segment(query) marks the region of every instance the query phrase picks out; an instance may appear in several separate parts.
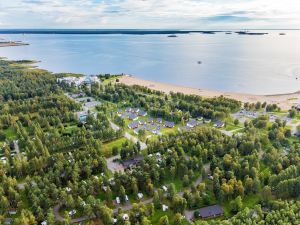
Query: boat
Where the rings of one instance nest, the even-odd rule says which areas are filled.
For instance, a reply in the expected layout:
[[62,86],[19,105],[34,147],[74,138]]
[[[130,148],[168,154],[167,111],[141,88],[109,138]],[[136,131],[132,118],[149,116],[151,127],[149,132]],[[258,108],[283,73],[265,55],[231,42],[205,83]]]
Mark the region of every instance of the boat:
[[176,37],[178,36],[174,34],[172,35],[168,35],[168,37]]
[[287,35],[284,33],[279,33],[279,35]]
[[227,32],[224,34],[233,34],[231,32]]
[[202,64],[202,61],[198,61],[198,64]]

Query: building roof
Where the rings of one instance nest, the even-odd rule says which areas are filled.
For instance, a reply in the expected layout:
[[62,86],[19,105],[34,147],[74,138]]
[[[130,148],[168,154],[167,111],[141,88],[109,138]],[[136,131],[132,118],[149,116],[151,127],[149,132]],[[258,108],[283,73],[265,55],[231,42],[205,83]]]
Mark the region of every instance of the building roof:
[[147,122],[143,119],[140,119],[139,122],[141,124],[145,124]]
[[198,122],[196,120],[192,119],[191,118],[187,124],[187,126],[192,127],[194,127],[198,125]]
[[130,113],[129,112],[128,117],[130,120],[134,120],[138,118],[138,116],[132,113]]
[[164,125],[167,127],[174,127],[175,125],[175,123],[174,122],[166,121],[165,121]]
[[133,129],[138,127],[139,126],[139,122],[137,121],[135,121],[130,123],[129,122],[128,127],[131,129]]
[[218,121],[213,124],[217,127],[221,127],[225,125],[225,123],[221,121]]
[[147,115],[147,112],[145,111],[141,111],[141,109],[138,113],[139,116],[143,116]]
[[202,208],[199,209],[200,216],[203,218],[215,217],[220,215],[224,214],[224,212],[223,208],[219,205],[211,205],[213,206],[209,206]]
[[149,122],[153,122],[153,118],[152,117],[148,117],[147,121]]
[[144,157],[143,155],[139,155],[131,159],[123,161],[122,164],[125,169],[126,169],[132,166],[136,165],[142,161],[143,161]]
[[157,118],[156,121],[160,123],[162,122],[162,118]]
[[299,137],[300,137],[300,131],[297,131],[294,135],[294,136]]

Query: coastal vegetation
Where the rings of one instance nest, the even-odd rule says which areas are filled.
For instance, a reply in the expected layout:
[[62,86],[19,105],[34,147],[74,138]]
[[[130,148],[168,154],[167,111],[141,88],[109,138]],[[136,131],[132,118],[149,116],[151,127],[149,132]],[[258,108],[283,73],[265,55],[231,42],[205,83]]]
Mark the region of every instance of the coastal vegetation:
[[[121,225],[138,224],[181,225],[194,224],[295,224],[299,221],[300,171],[300,143],[293,129],[297,126],[299,114],[297,109],[292,109],[288,112],[282,112],[277,105],[264,103],[246,104],[222,96],[211,98],[175,93],[168,94],[140,86],[128,86],[118,82],[119,76],[106,74],[98,76],[102,82],[83,84],[79,86],[57,82],[57,78],[79,75],[65,74],[54,74],[47,71],[30,67],[30,61],[16,61],[0,60],[0,224],[5,223],[30,225],[41,224],[69,224],[81,222],[85,224]],[[146,130],[136,134],[128,125],[133,121],[128,117],[123,118],[118,113],[133,109],[148,112],[140,116],[141,120],[158,119],[172,125],[164,127],[162,122],[151,122],[152,126],[161,124],[160,134]],[[211,207],[219,210],[218,215],[205,215],[205,207]],[[186,125],[190,125],[188,129],[179,129]]]

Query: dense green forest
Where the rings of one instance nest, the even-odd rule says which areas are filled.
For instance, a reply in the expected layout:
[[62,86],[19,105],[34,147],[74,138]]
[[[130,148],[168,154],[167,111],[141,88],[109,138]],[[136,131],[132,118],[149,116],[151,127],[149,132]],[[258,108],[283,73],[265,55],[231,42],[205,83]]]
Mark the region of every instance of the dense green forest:
[[[88,224],[119,225],[140,224],[144,225],[155,224],[164,225],[201,224],[299,224],[300,218],[300,142],[292,133],[290,125],[280,119],[271,120],[269,112],[282,113],[276,105],[269,105],[265,103],[247,104],[223,97],[207,98],[177,93],[167,94],[139,86],[127,86],[118,82],[118,76],[98,75],[103,82],[80,86],[57,83],[57,78],[81,75],[63,74],[54,74],[44,70],[34,68],[31,61],[16,61],[0,60],[0,224],[32,225],[44,223],[49,225],[78,223]],[[117,111],[128,107],[141,109],[148,112],[148,117],[161,118],[175,123],[175,127],[171,129],[163,128],[160,135],[140,133],[135,134],[126,126],[130,121],[117,115]],[[224,212],[217,217],[203,219],[198,217],[198,209],[213,205],[220,205]],[[242,109],[257,111],[263,114],[242,122],[232,116]],[[192,119],[207,122],[186,131],[176,129]],[[213,127],[214,121],[227,121],[224,129]],[[86,121],[82,122],[76,115],[82,111],[87,113]],[[293,109],[286,116],[297,118],[298,112]],[[84,104],[75,95],[83,96],[88,99]],[[95,101],[100,103],[87,109],[87,104]],[[129,168],[120,169],[125,163],[135,164]],[[236,131],[228,134],[230,126],[235,127]]]

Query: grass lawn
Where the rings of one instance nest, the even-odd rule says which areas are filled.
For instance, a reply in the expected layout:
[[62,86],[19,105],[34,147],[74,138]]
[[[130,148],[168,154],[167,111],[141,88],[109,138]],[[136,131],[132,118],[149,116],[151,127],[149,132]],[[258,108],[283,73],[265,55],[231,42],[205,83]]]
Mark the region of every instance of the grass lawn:
[[72,133],[73,131],[78,129],[78,126],[76,125],[70,125],[64,128],[64,130],[65,133]]
[[115,84],[116,83],[116,79],[120,78],[122,76],[112,76],[114,77],[109,77],[109,78],[102,81],[103,86],[104,85],[108,85],[110,83]]
[[173,222],[174,214],[170,209],[165,212],[161,211],[163,210],[158,210],[156,209],[153,216],[149,218],[152,224],[159,224],[159,221],[161,217],[167,215],[170,223],[171,225]]
[[235,125],[231,123],[230,124],[226,124],[225,130],[228,131],[230,131],[243,128],[243,125],[242,127],[239,123],[239,125]]
[[14,140],[17,139],[17,134],[14,129],[13,127],[9,127],[8,129],[4,130],[4,132],[6,136],[6,138],[10,140]]
[[[259,202],[260,196],[256,194],[252,194],[248,195],[243,198],[242,197],[243,207],[244,208],[249,207],[247,208],[252,208]],[[224,213],[226,217],[232,216],[233,215],[231,211],[230,210],[230,201],[232,200],[228,200],[223,204],[222,205],[224,209]]]
[[122,144],[126,141],[128,140],[124,137],[117,139],[103,144],[105,157],[106,156],[107,156],[111,155],[112,151],[112,150],[114,147],[121,148]]

